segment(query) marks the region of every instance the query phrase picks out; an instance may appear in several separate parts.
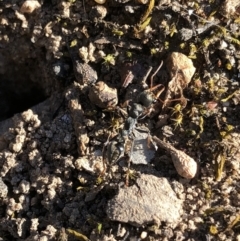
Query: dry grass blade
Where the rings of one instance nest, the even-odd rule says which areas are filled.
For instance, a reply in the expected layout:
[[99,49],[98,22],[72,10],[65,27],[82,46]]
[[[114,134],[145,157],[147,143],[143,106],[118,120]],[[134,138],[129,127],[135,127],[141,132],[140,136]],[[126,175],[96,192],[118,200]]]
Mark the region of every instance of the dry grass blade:
[[154,6],[155,2],[155,0],[150,0],[148,7],[146,11],[142,17],[141,19],[141,23],[145,22],[146,18],[147,19],[151,12]]

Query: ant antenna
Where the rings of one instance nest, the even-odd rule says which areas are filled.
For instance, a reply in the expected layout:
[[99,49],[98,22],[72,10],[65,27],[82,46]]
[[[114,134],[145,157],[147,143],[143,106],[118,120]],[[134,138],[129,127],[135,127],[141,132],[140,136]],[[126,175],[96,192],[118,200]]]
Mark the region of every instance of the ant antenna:
[[86,14],[85,4],[85,0],[83,0],[83,5],[84,13]]

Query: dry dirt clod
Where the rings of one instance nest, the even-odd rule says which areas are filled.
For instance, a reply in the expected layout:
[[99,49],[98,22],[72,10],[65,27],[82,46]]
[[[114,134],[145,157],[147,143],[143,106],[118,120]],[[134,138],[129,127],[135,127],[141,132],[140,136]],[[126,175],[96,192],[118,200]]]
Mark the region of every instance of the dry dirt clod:
[[35,11],[37,9],[41,7],[40,3],[38,1],[34,0],[28,0],[24,2],[21,7],[20,10],[21,13],[31,13]]
[[74,74],[77,81],[78,82],[82,85],[88,85],[95,84],[98,78],[97,73],[87,62],[92,61],[94,57],[93,56],[92,52],[93,50],[94,52],[95,48],[92,44],[89,44],[89,47],[82,47],[78,49],[76,48],[78,47],[69,47],[68,45],[68,49],[71,59],[72,59]]
[[164,149],[171,154],[172,160],[177,171],[179,175],[187,179],[191,179],[194,178],[197,172],[198,166],[196,161],[192,158],[183,152],[179,150],[178,150],[171,145],[161,140],[155,136],[151,139],[153,139],[153,141],[157,143],[157,145]]
[[68,104],[71,114],[73,121],[75,132],[77,138],[78,146],[78,151],[80,155],[86,155],[88,151],[87,152],[87,148],[89,141],[89,139],[85,125],[83,124],[84,118],[84,112],[81,105],[79,101],[79,97],[80,93],[79,89],[79,84],[75,83],[74,83],[72,87],[69,88],[66,92],[65,96],[68,102]]
[[236,14],[237,10],[238,9],[240,8],[240,4],[239,0],[225,0],[221,7],[220,12],[224,17],[228,17],[229,19],[232,15]]
[[94,175],[100,173],[102,173],[104,170],[103,162],[102,160],[102,156],[98,153],[94,153],[94,155],[83,156],[78,158],[75,162],[74,164],[77,170],[84,170]]
[[102,81],[100,81],[90,89],[89,94],[89,98],[91,102],[101,108],[105,108],[114,107],[116,106],[118,102],[117,89],[108,87],[109,86]]
[[80,63],[79,61],[75,61],[74,64],[74,73],[77,80],[80,84],[85,84],[89,85],[90,84],[94,84],[96,82],[97,78],[97,74],[95,70],[89,65],[86,63]]

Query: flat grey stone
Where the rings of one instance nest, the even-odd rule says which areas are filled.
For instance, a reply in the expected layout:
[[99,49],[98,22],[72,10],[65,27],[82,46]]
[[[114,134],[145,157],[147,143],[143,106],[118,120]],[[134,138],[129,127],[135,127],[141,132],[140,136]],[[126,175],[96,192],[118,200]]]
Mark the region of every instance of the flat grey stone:
[[171,187],[168,180],[165,178],[160,178],[150,175],[142,174],[140,178],[136,180],[137,185],[134,185],[130,187],[120,189],[118,194],[112,199],[108,203],[106,212],[109,218],[114,221],[118,221],[130,224],[137,227],[158,221],[163,221],[169,223],[177,223],[183,211],[182,205],[183,205],[182,201],[177,198],[176,194]]
[[141,132],[137,130],[134,130],[133,132],[135,136],[134,142],[132,156],[131,154],[131,159],[132,163],[137,165],[141,164],[145,165],[149,164],[151,160],[154,156],[155,154],[155,150],[150,148],[149,147],[147,137],[148,139],[148,133],[146,132]]

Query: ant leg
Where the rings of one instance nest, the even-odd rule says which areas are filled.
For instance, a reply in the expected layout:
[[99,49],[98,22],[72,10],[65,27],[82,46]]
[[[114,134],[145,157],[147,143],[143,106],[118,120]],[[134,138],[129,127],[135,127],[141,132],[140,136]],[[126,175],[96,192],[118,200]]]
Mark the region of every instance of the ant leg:
[[163,88],[157,92],[156,97],[156,99],[159,98],[159,97],[164,90],[165,90],[165,86],[163,86]]
[[187,100],[188,101],[190,100],[184,97],[180,97],[182,98],[178,98],[171,100],[167,101],[170,102],[180,101],[182,105],[183,106],[185,106],[182,108],[185,108],[187,104]]
[[146,81],[149,75],[152,70],[152,67],[150,66],[147,72],[144,76],[141,82],[144,88],[148,88],[148,84],[147,86]]
[[126,175],[125,186],[127,186],[128,188],[129,184],[129,179],[130,169],[132,158],[134,143],[135,139],[135,135],[133,133],[133,137],[132,139],[130,152],[128,153],[127,166],[127,173]]
[[162,60],[159,66],[156,71],[152,74],[150,81],[151,81],[150,84],[150,90],[152,90],[153,80],[153,79],[158,72],[162,66],[163,65],[163,61]]
[[159,84],[149,89],[151,92],[157,89],[158,87],[163,86],[164,89],[165,87],[161,84]]
[[104,168],[100,175],[100,176],[104,176],[106,172],[107,168],[107,164],[106,157],[107,146],[109,145],[109,141],[112,133],[110,133],[108,137],[106,142],[104,143],[102,151],[102,160]]

